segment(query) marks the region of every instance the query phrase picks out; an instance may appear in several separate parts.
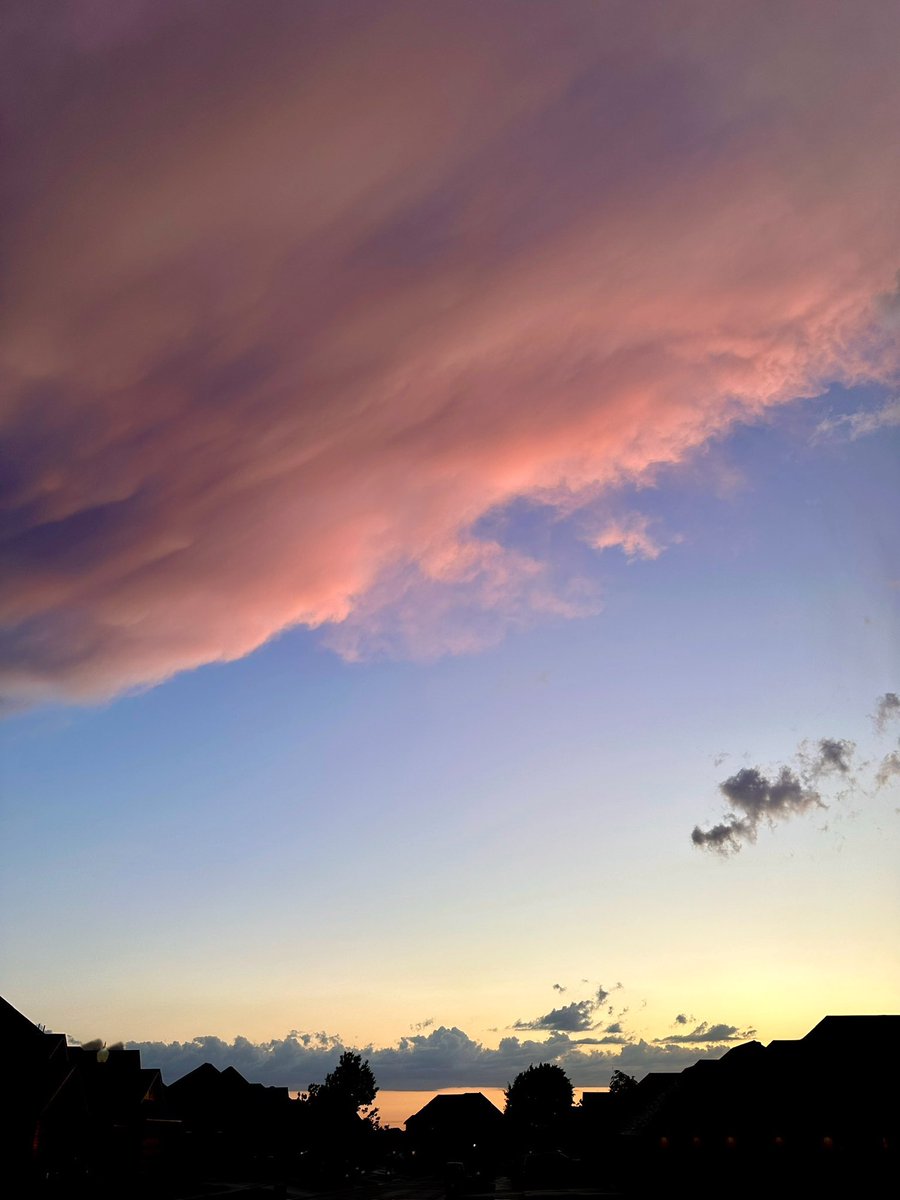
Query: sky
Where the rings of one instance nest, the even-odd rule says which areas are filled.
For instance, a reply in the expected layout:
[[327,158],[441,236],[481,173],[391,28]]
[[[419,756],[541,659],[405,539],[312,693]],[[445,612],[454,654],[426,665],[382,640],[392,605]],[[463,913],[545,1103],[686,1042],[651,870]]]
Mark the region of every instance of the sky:
[[4,119],[2,347],[0,351],[0,621],[2,993],[31,1018],[77,1039],[129,1040],[170,1080],[206,1060],[297,1089],[326,1074],[344,1047],[364,1051],[382,1088],[501,1087],[532,1061],[560,1062],[577,1086],[604,1086],[612,1071],[675,1070],[745,1040],[801,1036],[827,1013],[896,1012],[900,993],[900,350],[899,6],[891,2],[466,2],[14,0],[0,16],[0,89]]

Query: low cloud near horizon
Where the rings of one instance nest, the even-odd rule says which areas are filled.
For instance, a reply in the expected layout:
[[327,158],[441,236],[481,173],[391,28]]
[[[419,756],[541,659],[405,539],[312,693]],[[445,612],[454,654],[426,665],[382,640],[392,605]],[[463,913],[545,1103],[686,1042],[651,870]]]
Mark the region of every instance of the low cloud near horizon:
[[[332,5],[268,0],[263,22],[256,6],[172,2],[42,6],[19,0],[6,6],[0,77],[5,106],[4,287],[0,628],[0,685],[8,705],[100,699],[211,662],[239,659],[292,625],[313,628],[346,660],[390,654],[424,660],[495,643],[508,629],[597,612],[596,591],[539,553],[478,535],[482,518],[522,499],[562,516],[690,457],[712,439],[793,399],[824,394],[830,383],[892,385],[898,372],[895,205],[900,159],[892,154],[899,97],[900,6],[787,2],[773,15],[758,2],[651,5],[637,17],[630,1],[530,5],[347,3]],[[597,528],[593,543],[651,562],[670,537],[629,512]],[[855,437],[873,421],[838,425]]]
[[[396,1047],[349,1046],[336,1037],[293,1033],[284,1038],[258,1044],[240,1036],[230,1043],[214,1036],[199,1037],[187,1042],[129,1042],[127,1047],[140,1049],[144,1066],[159,1068],[168,1084],[207,1061],[220,1068],[233,1066],[251,1081],[303,1090],[332,1070],[343,1050],[354,1050],[368,1060],[381,1090],[435,1090],[451,1087],[504,1087],[521,1071],[536,1062],[553,1062],[564,1068],[575,1086],[606,1086],[615,1069],[641,1078],[647,1071],[679,1071],[700,1059],[719,1057],[735,1039],[729,1035],[713,1046],[711,1038],[696,1038],[694,1046],[618,1038],[574,1039],[560,1032],[543,1041],[504,1036],[496,1048],[486,1046],[455,1027],[440,1026],[427,1032],[402,1038]],[[605,1044],[615,1049],[582,1049]],[[725,1025],[715,1025],[714,1030],[733,1029]]]
[[[410,1033],[391,1046],[350,1046],[336,1035],[292,1031],[285,1038],[257,1043],[240,1036],[230,1043],[214,1036],[198,1037],[186,1042],[128,1042],[129,1046],[140,1049],[145,1065],[159,1067],[168,1083],[207,1061],[221,1068],[231,1064],[252,1081],[276,1084],[300,1091],[325,1077],[344,1050],[353,1050],[369,1060],[380,1088],[392,1090],[434,1090],[450,1087],[503,1087],[532,1063],[553,1061],[565,1069],[574,1086],[606,1086],[615,1069],[639,1077],[651,1070],[680,1070],[701,1058],[718,1057],[737,1042],[754,1037],[756,1030],[724,1022],[697,1021],[695,1028],[657,1037],[630,1029],[621,1019],[630,1009],[622,1006],[618,1019],[610,1022],[603,1006],[611,992],[626,990],[620,982],[611,989],[592,983],[590,996],[557,1009],[531,1022],[517,1021],[495,1047],[487,1046],[454,1026],[436,1025],[431,1018],[416,1024]],[[517,1036],[530,1030],[545,1035],[537,1039]]]

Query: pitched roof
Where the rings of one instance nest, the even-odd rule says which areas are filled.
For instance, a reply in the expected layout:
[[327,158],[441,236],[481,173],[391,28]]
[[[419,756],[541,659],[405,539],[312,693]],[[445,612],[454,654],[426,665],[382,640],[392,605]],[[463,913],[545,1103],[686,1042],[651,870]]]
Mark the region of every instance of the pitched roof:
[[900,1015],[881,1015],[830,1015],[823,1018],[800,1041],[804,1044],[824,1049],[826,1045],[835,1048],[878,1038],[885,1046],[900,1044]]
[[35,1041],[43,1037],[43,1033],[39,1028],[7,1001],[0,996],[0,1039],[15,1038],[19,1039],[26,1038]]
[[490,1122],[503,1118],[500,1111],[481,1091],[456,1094],[438,1094],[406,1121],[407,1130],[411,1120],[423,1128],[462,1122]]
[[33,1069],[34,1064],[48,1062],[54,1054],[59,1056],[54,1061],[64,1060],[66,1056],[66,1035],[46,1032],[33,1023],[5,999],[0,996],[0,1043],[3,1047],[4,1061],[8,1070]]

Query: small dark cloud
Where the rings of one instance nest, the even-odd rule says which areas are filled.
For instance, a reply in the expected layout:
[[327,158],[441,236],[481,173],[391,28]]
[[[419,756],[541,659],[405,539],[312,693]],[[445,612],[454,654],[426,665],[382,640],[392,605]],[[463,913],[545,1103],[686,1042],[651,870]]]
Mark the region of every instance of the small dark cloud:
[[[818,792],[802,780],[792,768],[783,765],[776,775],[770,778],[757,767],[744,768],[719,784],[719,789],[732,808],[723,821],[705,831],[696,825],[691,836],[693,844],[725,854],[737,852],[745,842],[754,842],[759,825],[764,822],[772,825],[793,815],[802,814],[815,807],[825,807]],[[829,746],[837,746],[839,756],[842,743],[827,741]]]
[[[814,743],[802,742],[795,753],[796,768],[782,765],[772,777],[757,767],[744,768],[719,784],[720,791],[730,806],[720,821],[705,829],[695,825],[691,837],[693,845],[725,855],[736,853],[744,844],[755,841],[760,824],[772,825],[791,816],[826,807],[819,790],[819,781],[832,777],[845,781],[849,789],[869,792],[883,788],[900,772],[900,752],[894,751],[885,756],[872,775],[872,760],[855,763],[856,744],[847,738],[823,737]],[[900,695],[888,691],[877,698],[872,718],[876,731],[883,735],[894,721],[900,721]],[[839,799],[847,793],[838,792],[835,797]]]
[[698,1024],[694,1029],[687,1033],[671,1034],[654,1040],[658,1043],[683,1043],[687,1044],[700,1043],[719,1043],[731,1041],[745,1041],[756,1035],[756,1030],[752,1028],[742,1030],[737,1027],[722,1023],[710,1024],[704,1021]]
[[517,1020],[511,1027],[516,1030],[525,1031],[544,1030],[558,1032],[579,1032],[593,1029],[592,1017],[595,1004],[589,1000],[572,1002],[529,1021]]
[[754,841],[756,834],[755,827],[749,823],[732,817],[728,821],[716,824],[705,831],[696,825],[692,831],[691,838],[694,845],[704,848],[712,849],[724,855],[739,851],[744,841]]
[[609,1024],[606,1028],[606,1032],[609,1034],[620,1034],[623,1032],[621,1024],[622,1023],[616,1022]]
[[873,719],[877,732],[884,733],[891,722],[900,718],[900,696],[893,692],[888,692],[879,697],[876,702],[876,708]]
[[435,1022],[433,1017],[429,1017],[421,1021],[413,1024],[409,1027],[415,1032],[420,1032],[426,1029],[433,1027]]
[[887,786],[894,777],[900,775],[900,751],[894,751],[884,757],[878,767],[875,778],[876,786],[879,789]]
[[806,785],[790,767],[784,766],[774,778],[770,779],[757,767],[744,768],[718,785],[721,792],[735,809],[746,814],[747,819],[754,824],[762,820],[775,821],[794,814],[804,813],[813,807],[823,807],[819,793]]
[[[612,992],[623,988],[623,983],[617,982],[609,991],[601,984],[594,984],[595,989],[592,996],[563,1005],[531,1020],[517,1019],[511,1028],[517,1030],[543,1030],[560,1033],[582,1032],[594,1029],[598,1023],[595,1019],[603,1010]],[[551,985],[554,991],[560,994],[567,992],[567,987],[557,982]],[[616,1034],[620,1031],[618,1026],[608,1028],[606,1032]],[[610,1004],[607,1009],[609,1016],[614,1014],[614,1006]],[[589,983],[588,979],[583,979],[582,983]]]
[[677,1014],[673,1023],[681,1026],[685,1025],[694,1020],[695,1018],[684,1013]]
[[846,775],[851,771],[851,761],[856,745],[851,741],[844,739],[822,738],[818,743],[816,757],[813,762],[811,769],[815,775],[821,775],[836,772]]

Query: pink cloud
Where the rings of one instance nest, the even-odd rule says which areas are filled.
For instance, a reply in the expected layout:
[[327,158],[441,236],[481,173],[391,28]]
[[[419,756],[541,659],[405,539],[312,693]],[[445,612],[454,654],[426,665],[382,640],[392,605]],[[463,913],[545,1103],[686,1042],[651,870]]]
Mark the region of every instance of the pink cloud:
[[510,623],[595,609],[597,600],[551,578],[542,561],[478,539],[474,527],[487,512],[523,496],[568,512],[590,497],[683,457],[734,422],[840,381],[893,380],[898,366],[889,317],[897,263],[894,204],[900,173],[893,146],[900,87],[895,70],[900,10],[874,5],[866,17],[805,2],[781,5],[776,18],[755,3],[665,5],[636,21],[632,5],[469,6],[272,4],[263,22],[255,6],[131,4],[107,27],[104,4],[65,7],[51,20],[26,3],[12,10],[0,73],[11,104],[4,224],[8,232],[0,429],[5,455],[0,646],[4,690],[15,698],[106,696],[207,662],[240,658],[289,625],[316,627],[348,658],[378,650],[426,656],[494,641]]
[[630,560],[640,558],[652,560],[658,558],[665,548],[662,542],[649,531],[650,522],[647,516],[637,513],[628,513],[620,517],[611,519],[597,533],[590,536],[588,541],[598,551],[619,546]]

